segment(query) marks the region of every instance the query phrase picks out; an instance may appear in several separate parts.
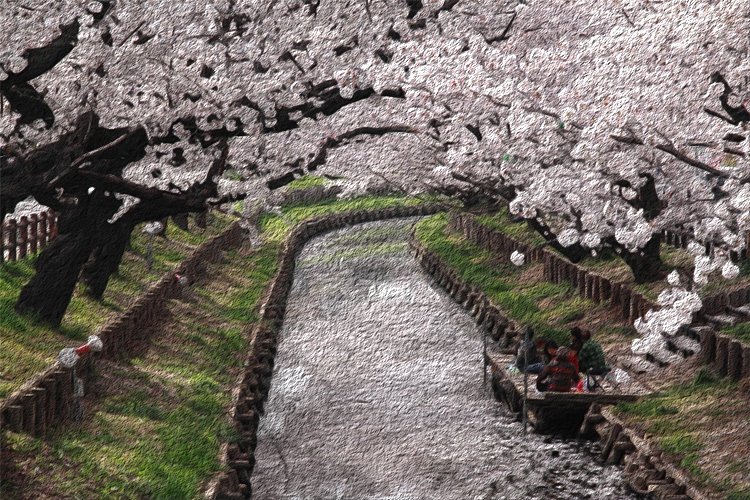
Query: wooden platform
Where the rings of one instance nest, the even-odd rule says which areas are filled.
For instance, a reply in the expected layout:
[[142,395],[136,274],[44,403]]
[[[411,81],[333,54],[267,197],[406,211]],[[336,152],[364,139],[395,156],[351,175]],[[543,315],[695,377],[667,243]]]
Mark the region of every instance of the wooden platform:
[[[619,384],[607,377],[598,377],[601,387],[591,392],[581,393],[537,392],[535,385],[537,374],[528,374],[527,407],[527,418],[538,432],[574,433],[580,427],[583,417],[592,403],[606,405],[626,401],[633,401],[650,392],[634,380],[626,384]],[[524,386],[524,374],[512,369],[515,359],[515,355],[488,353],[486,361],[493,371],[493,389],[498,399],[504,401],[512,411],[521,413],[523,408]]]

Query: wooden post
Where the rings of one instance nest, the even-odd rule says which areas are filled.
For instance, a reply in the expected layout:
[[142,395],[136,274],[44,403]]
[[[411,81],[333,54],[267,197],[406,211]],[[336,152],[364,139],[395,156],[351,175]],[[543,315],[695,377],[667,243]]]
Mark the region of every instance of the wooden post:
[[8,251],[8,261],[11,262],[15,261],[17,252],[16,250],[17,244],[17,223],[15,219],[10,219],[6,225],[7,243],[6,247]]
[[50,214],[48,229],[49,233],[48,242],[50,242],[57,236],[58,230],[58,222],[59,216],[54,212],[50,210],[49,212]]
[[47,243],[47,237],[48,213],[46,212],[39,213],[37,234],[38,242],[38,246],[40,249],[45,247]]
[[18,228],[17,249],[18,247],[18,258],[21,259],[25,258],[27,254],[28,232],[28,219],[26,216],[22,216],[19,223]]
[[23,407],[15,405],[13,406],[8,406],[6,409],[6,415],[5,420],[8,424],[9,428],[14,432],[21,432],[23,428]]
[[55,379],[57,380],[58,386],[56,408],[58,419],[65,420],[69,418],[73,394],[72,381],[72,371],[69,369],[56,371],[54,373]]
[[47,399],[47,394],[45,389],[40,387],[33,387],[31,390],[35,397],[36,403],[34,434],[38,436],[41,435],[46,431],[47,425],[46,415],[48,410],[46,401]]
[[742,368],[742,344],[738,341],[731,341],[728,347],[727,362],[727,375],[733,380],[738,380],[741,378]]
[[36,428],[35,407],[35,396],[32,394],[24,394],[21,398],[21,405],[23,408],[23,430],[29,433],[33,434]]
[[715,358],[716,348],[716,334],[712,329],[701,333],[700,337],[701,353],[700,351],[701,359],[702,364],[712,364]]
[[37,214],[32,214],[29,218],[29,235],[28,233],[29,241],[29,250],[30,254],[35,254],[37,251],[37,237],[38,232],[37,230],[38,222],[38,218]]
[[58,383],[54,375],[50,376],[41,383],[46,392],[46,422],[48,427],[55,419],[57,411],[58,387]]
[[750,347],[742,347],[742,356],[741,365],[742,369],[741,374],[741,378],[750,378]]
[[726,337],[722,336],[717,338],[716,352],[715,363],[720,376],[721,377],[725,377],[727,374],[727,359],[728,355],[729,339]]

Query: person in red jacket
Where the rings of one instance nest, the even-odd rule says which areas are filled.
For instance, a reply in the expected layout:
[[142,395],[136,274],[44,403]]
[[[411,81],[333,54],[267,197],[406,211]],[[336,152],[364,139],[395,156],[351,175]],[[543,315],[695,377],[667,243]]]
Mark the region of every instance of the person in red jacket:
[[570,392],[572,387],[578,382],[579,376],[576,367],[569,359],[570,353],[570,349],[563,347],[557,349],[555,358],[547,365],[539,375],[536,382],[537,390],[542,391]]

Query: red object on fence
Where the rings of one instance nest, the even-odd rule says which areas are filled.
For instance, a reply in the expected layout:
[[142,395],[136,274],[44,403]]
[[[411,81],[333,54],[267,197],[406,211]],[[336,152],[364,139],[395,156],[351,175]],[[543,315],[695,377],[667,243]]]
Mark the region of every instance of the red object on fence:
[[81,346],[75,350],[76,352],[79,356],[84,354],[90,351],[91,347],[89,344],[86,344]]

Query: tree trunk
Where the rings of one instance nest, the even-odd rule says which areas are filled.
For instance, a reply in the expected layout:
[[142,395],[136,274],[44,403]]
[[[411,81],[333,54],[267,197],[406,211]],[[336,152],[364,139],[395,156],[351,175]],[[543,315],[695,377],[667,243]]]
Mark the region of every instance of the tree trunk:
[[178,227],[184,231],[188,231],[188,213],[181,214],[177,214],[172,216],[172,222]]
[[618,244],[621,251],[620,255],[633,272],[636,283],[643,283],[655,281],[664,278],[663,263],[660,257],[660,236],[655,233],[644,248],[639,251],[633,252],[628,252]]
[[87,287],[89,295],[100,300],[106,288],[111,275],[117,271],[127,247],[134,226],[121,224],[112,227],[108,236],[92,253],[91,258],[83,268],[82,279]]
[[58,327],[72,297],[81,269],[86,262],[91,252],[91,239],[86,237],[85,233],[79,232],[71,234],[62,234],[55,238],[47,249],[41,253],[36,263],[37,272],[22,290],[15,308],[19,313],[33,315],[36,319]]
[[570,246],[566,247],[558,243],[555,235],[549,227],[538,219],[533,218],[531,219],[526,219],[528,225],[544,238],[547,244],[560,252],[573,263],[578,263],[588,254],[588,250],[583,247],[580,243],[576,243]]
[[60,215],[58,222],[58,235],[39,256],[35,264],[36,272],[30,281],[22,289],[15,307],[17,312],[34,316],[39,320],[58,327],[72,296],[81,270],[88,260],[93,250],[108,233],[108,220],[117,210],[122,202],[113,197],[107,196],[100,190],[95,190],[91,195],[80,194],[76,197],[79,203],[67,205]]

